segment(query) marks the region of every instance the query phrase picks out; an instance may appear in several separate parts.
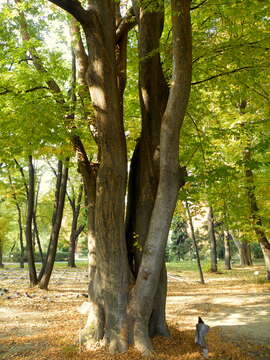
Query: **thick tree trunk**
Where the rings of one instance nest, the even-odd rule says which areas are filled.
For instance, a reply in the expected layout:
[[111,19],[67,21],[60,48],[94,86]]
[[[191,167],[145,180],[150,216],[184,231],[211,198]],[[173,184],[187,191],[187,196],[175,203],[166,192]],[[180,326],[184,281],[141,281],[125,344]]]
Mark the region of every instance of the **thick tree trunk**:
[[216,243],[216,239],[214,229],[214,223],[213,210],[211,206],[209,208],[207,223],[208,223],[208,235],[210,244],[211,258],[211,272],[217,272],[217,256]]
[[[97,304],[100,314],[105,320],[104,327],[100,335],[104,333],[104,337],[111,353],[126,351],[128,345],[126,307],[127,303],[128,279],[127,254],[125,240],[124,218],[125,208],[125,195],[127,170],[126,146],[122,118],[122,111],[121,98],[118,87],[115,57],[115,16],[114,12],[115,2],[107,0],[102,2],[96,0],[92,2],[94,14],[88,18],[94,23],[83,23],[89,54],[89,66],[87,74],[87,80],[93,104],[96,111],[96,122],[99,139],[99,145],[101,153],[99,169],[97,173],[95,210],[96,264],[94,284],[95,289],[94,294],[89,292],[92,302]],[[99,324],[104,319],[99,318]]]
[[192,238],[194,245],[195,250],[199,274],[200,274],[200,280],[202,284],[205,284],[203,273],[202,269],[201,264],[200,258],[199,251],[197,243],[194,229],[193,224],[192,217],[190,212],[189,205],[187,201],[185,201],[189,222],[191,231]]
[[[136,278],[140,264],[142,252],[148,231],[149,225],[157,191],[159,176],[159,152],[161,119],[163,115],[168,99],[168,88],[162,70],[159,51],[159,43],[164,21],[163,7],[160,5],[159,11],[152,11],[146,8],[137,8],[136,15],[139,26],[139,55],[141,60],[139,63],[139,90],[142,119],[142,130],[140,138],[133,155],[129,179],[129,197],[126,224],[127,237],[129,253],[129,261],[133,274]],[[168,335],[168,329],[165,320],[165,314],[166,292],[167,287],[166,280],[166,268],[164,263],[160,276],[160,281],[157,291],[155,303],[150,319],[149,327],[151,336],[158,335]]]
[[[118,38],[115,34],[115,2],[111,0],[93,0],[86,11],[78,1],[65,2],[52,0],[57,4],[74,15],[83,27],[88,47],[88,62],[87,81],[96,115],[96,123],[100,153],[100,164],[97,174],[95,212],[95,253],[96,265],[94,279],[90,281],[89,295],[92,302],[97,305],[96,310],[98,321],[95,325],[96,335],[105,338],[111,352],[127,350],[128,337],[127,318],[128,270],[124,223],[126,176],[126,150],[122,114],[121,83],[118,69],[115,59],[115,45]],[[130,307],[135,304],[133,314],[135,329],[134,334],[136,346],[146,353],[152,348],[149,338],[149,323],[160,278],[166,241],[179,187],[183,183],[184,172],[180,169],[178,156],[179,144],[179,135],[189,96],[191,77],[191,38],[189,10],[191,1],[174,0],[172,4],[173,11],[174,59],[173,82],[167,108],[163,118],[160,147],[161,151],[160,181],[147,240]],[[144,277],[150,264],[150,286],[145,286]],[[146,308],[146,317],[142,316]],[[93,283],[93,292],[90,291]]]
[[33,237],[32,227],[34,211],[35,185],[35,173],[31,154],[28,158],[29,168],[29,187],[28,185],[27,213],[26,226],[25,233],[27,249],[27,254],[29,274],[30,282],[30,286],[34,286],[38,283],[35,265],[34,253],[33,244],[33,240],[32,235]]
[[58,169],[59,170],[57,182],[56,193],[55,211],[54,212],[52,222],[52,227],[49,245],[47,252],[46,259],[43,269],[39,277],[40,278],[39,287],[42,289],[47,289],[53,268],[56,254],[59,235],[60,230],[63,216],[63,212],[64,208],[66,191],[68,176],[68,159],[66,159],[67,164],[65,164],[64,169],[62,174],[62,162],[60,159]]
[[190,1],[184,1],[172,0],[172,7],[173,39],[173,61],[174,65],[173,74],[173,80],[167,105],[162,121],[161,128],[160,155],[160,175],[156,199],[150,223],[147,239],[144,248],[141,264],[131,300],[130,309],[134,319],[134,341],[136,348],[145,355],[151,354],[152,350],[152,345],[149,336],[148,326],[154,299],[158,285],[170,225],[177,198],[178,191],[180,187],[184,182],[185,171],[179,167],[179,133],[184,117],[189,97],[191,78],[191,63],[192,65],[191,46]]

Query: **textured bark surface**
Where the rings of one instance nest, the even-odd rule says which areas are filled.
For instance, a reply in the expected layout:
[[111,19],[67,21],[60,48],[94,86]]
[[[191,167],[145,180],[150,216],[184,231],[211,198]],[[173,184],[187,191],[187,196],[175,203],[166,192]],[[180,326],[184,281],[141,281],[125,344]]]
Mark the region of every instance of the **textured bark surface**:
[[[140,97],[143,117],[144,137],[136,147],[136,151],[139,161],[134,161],[134,167],[149,166],[148,170],[138,172],[146,178],[134,179],[132,186],[142,180],[150,184],[150,204],[143,198],[149,195],[141,190],[137,193],[135,203],[139,197],[143,204],[142,209],[147,209],[147,220],[140,227],[144,233],[143,238],[148,234],[143,251],[142,262],[138,272],[138,260],[131,260],[131,264],[137,266],[138,276],[132,292],[128,315],[127,312],[129,272],[124,222],[125,208],[125,194],[127,178],[126,142],[124,137],[122,98],[125,85],[125,51],[127,30],[131,25],[121,19],[118,5],[112,0],[92,0],[86,10],[79,1],[51,0],[56,4],[72,14],[80,23],[84,31],[88,50],[88,66],[86,78],[95,114],[95,122],[99,152],[99,162],[93,186],[96,190],[92,200],[89,189],[91,175],[87,174],[82,160],[81,172],[85,171],[84,181],[88,187],[87,197],[94,206],[91,218],[93,222],[90,226],[92,232],[89,237],[90,267],[89,297],[93,308],[83,335],[90,335],[97,339],[103,338],[112,353],[126,351],[129,341],[135,340],[136,347],[145,354],[151,353],[152,347],[149,335],[153,333],[164,332],[160,325],[164,323],[164,310],[160,311],[165,306],[166,276],[163,266],[166,241],[179,187],[184,183],[185,170],[179,167],[179,133],[183,120],[189,96],[191,77],[191,29],[189,12],[190,0],[172,0],[173,24],[173,50],[174,62],[173,79],[168,103],[160,81],[162,75],[158,50],[159,37],[162,30],[160,19],[160,2],[152,1],[156,14],[139,13],[140,32],[140,47],[144,55],[141,59],[140,76]],[[152,45],[146,36],[154,37],[155,41]],[[161,154],[160,159],[160,178],[158,174],[159,156],[159,149]],[[163,118],[161,128],[161,140],[159,139],[161,118]],[[146,151],[146,157],[142,156],[142,151]],[[138,220],[143,221],[143,214]],[[158,288],[158,283],[165,284]],[[152,315],[150,330],[149,321]],[[137,205],[129,208],[137,209]],[[147,142],[151,145],[149,149]]]
[[[142,124],[141,136],[136,146],[131,162],[129,181],[129,193],[126,226],[127,239],[129,254],[129,263],[133,274],[136,280],[141,260],[142,252],[145,243],[156,195],[159,178],[160,144],[160,136],[161,120],[167,103],[169,90],[164,77],[160,59],[159,48],[160,37],[162,33],[164,18],[164,9],[160,3],[158,10],[150,11],[147,5],[141,6],[134,1],[136,17],[139,27],[139,95],[141,108]],[[165,263],[161,271],[159,284],[155,298],[155,302],[149,322],[149,331],[151,336],[158,335],[169,335],[165,319],[166,290],[167,289]]]
[[[124,216],[127,167],[126,148],[122,118],[122,108],[117,79],[115,52],[115,29],[114,2],[110,1],[92,1],[93,14],[89,16],[89,23],[83,23],[88,48],[89,62],[87,74],[87,81],[95,113],[97,130],[99,135],[100,161],[97,173],[96,186],[95,213],[95,236],[96,240],[95,251],[96,262],[95,277],[93,281],[94,292],[89,291],[92,303],[96,303],[100,314],[104,314],[105,326],[103,330],[105,340],[111,353],[126,351],[128,345],[126,312],[128,281],[127,257],[125,241]],[[103,320],[99,316],[99,323]]]
[[189,96],[191,77],[191,66],[192,62],[191,49],[191,30],[189,9],[190,1],[177,1],[172,1],[173,45],[173,62],[174,66],[172,83],[166,109],[163,116],[161,127],[160,154],[160,174],[158,188],[147,237],[136,283],[133,292],[131,304],[131,309],[134,315],[134,339],[135,345],[144,355],[150,355],[152,351],[152,347],[149,336],[148,327],[148,323],[151,315],[154,298],[157,290],[170,223],[175,206],[179,187],[184,184],[185,170],[180,168],[179,161],[179,133],[184,117]]

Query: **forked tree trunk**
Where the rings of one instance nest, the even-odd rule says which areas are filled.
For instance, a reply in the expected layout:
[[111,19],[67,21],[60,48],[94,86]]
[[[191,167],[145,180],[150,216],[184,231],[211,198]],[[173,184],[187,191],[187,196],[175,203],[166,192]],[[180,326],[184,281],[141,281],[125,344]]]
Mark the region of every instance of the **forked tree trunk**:
[[208,223],[208,233],[210,245],[211,266],[211,272],[217,272],[217,257],[216,240],[214,228],[214,225],[213,210],[211,206],[209,208],[207,223]]
[[[189,12],[190,0],[172,0],[174,45],[174,59],[173,82],[167,108],[163,118],[160,147],[161,154],[160,179],[155,203],[141,265],[133,292],[129,315],[133,320],[134,327],[128,328],[127,308],[128,294],[128,267],[124,223],[126,177],[126,150],[122,114],[122,103],[119,70],[115,60],[115,45],[119,35],[115,34],[115,2],[111,0],[93,0],[86,11],[78,1],[63,2],[59,0],[51,1],[73,14],[83,27],[88,48],[88,63],[87,80],[93,105],[96,112],[96,123],[100,153],[100,164],[97,172],[95,210],[95,264],[91,267],[94,273],[89,286],[90,301],[95,305],[95,313],[97,321],[91,329],[97,339],[104,337],[111,353],[127,350],[128,342],[133,338],[137,347],[146,354],[150,352],[152,348],[149,336],[149,320],[152,314],[160,276],[167,237],[179,187],[183,184],[185,172],[180,168],[178,156],[179,144],[179,135],[189,96],[191,77],[191,30]],[[117,30],[125,29],[126,24],[122,20]],[[154,5],[160,5],[155,0]]]
[[76,267],[75,259],[76,253],[77,244],[79,235],[80,235],[84,228],[84,225],[81,225],[78,227],[72,224],[72,228],[70,238],[69,255],[68,262],[68,266],[71,267]]
[[69,253],[68,266],[72,267],[76,267],[75,260],[75,255],[77,244],[77,240],[80,234],[83,230],[85,226],[82,225],[78,227],[78,220],[80,212],[82,198],[83,192],[83,184],[81,184],[78,191],[78,196],[76,201],[75,192],[73,188],[73,192],[72,199],[68,194],[68,197],[72,211],[72,221],[70,237],[69,244]]
[[63,165],[61,160],[59,160],[58,170],[59,170],[57,182],[55,207],[52,222],[52,226],[50,240],[47,252],[46,259],[43,269],[40,275],[39,287],[42,289],[47,289],[53,268],[55,260],[60,230],[63,216],[63,212],[64,208],[66,191],[68,176],[68,165],[69,159],[66,159],[66,163],[62,172]]

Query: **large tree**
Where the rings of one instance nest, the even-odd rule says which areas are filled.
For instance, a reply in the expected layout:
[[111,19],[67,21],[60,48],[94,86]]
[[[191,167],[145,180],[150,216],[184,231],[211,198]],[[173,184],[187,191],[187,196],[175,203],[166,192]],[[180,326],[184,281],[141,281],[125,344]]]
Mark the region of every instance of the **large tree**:
[[[152,350],[149,332],[149,323],[153,320],[152,334],[158,333],[167,334],[164,312],[164,304],[156,304],[157,295],[165,292],[159,286],[160,279],[164,277],[163,286],[166,286],[164,267],[164,252],[170,224],[179,188],[184,182],[185,171],[179,166],[179,134],[188,101],[191,82],[191,43],[190,0],[173,0],[171,4],[173,44],[173,64],[172,79],[169,92],[162,72],[159,50],[159,39],[162,33],[164,14],[162,1],[138,2],[134,1],[132,11],[128,12],[126,18],[121,18],[119,4],[111,0],[101,1],[89,1],[86,9],[79,1],[72,1],[51,1],[73,15],[83,28],[87,46],[87,63],[86,80],[94,110],[99,156],[99,161],[96,177],[96,183],[90,189],[97,189],[92,195],[94,206],[94,222],[91,226],[91,250],[89,295],[92,306],[92,318],[95,324],[89,322],[85,332],[97,339],[105,338],[111,352],[126,351],[129,342],[133,342],[142,353],[149,354]],[[139,53],[141,58],[139,87],[143,122],[142,134],[135,152],[133,163],[137,173],[132,176],[131,182],[140,177],[135,190],[135,204],[143,199],[145,191],[149,199],[140,205],[144,213],[139,215],[137,205],[133,207],[134,211],[128,216],[134,216],[133,224],[138,221],[142,244],[142,253],[138,256],[128,256],[125,227],[125,197],[127,181],[127,161],[126,142],[123,123],[123,94],[125,85],[126,41],[127,32],[134,22],[131,18],[134,12],[139,26]],[[89,173],[81,168],[81,172],[88,187],[87,195],[90,199]],[[129,236],[128,249],[132,248],[131,240]],[[80,152],[81,158],[85,157],[84,153]],[[84,162],[89,167],[90,163]]]

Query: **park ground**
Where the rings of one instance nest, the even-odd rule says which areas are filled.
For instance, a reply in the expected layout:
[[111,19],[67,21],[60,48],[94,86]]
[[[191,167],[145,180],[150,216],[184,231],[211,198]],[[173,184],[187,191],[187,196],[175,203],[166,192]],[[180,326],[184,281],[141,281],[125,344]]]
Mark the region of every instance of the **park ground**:
[[[270,285],[264,281],[263,266],[257,265],[250,268],[235,267],[232,271],[221,270],[218,274],[205,273],[206,285],[200,284],[193,264],[182,263],[178,264],[169,264],[167,310],[167,317],[172,336],[168,338],[154,338],[155,360],[198,360],[203,358],[199,348],[194,344],[194,335],[197,319],[200,315],[211,328],[207,336],[210,360],[270,360]],[[0,359],[63,360],[69,359],[78,360],[87,359],[96,360],[124,360],[141,359],[140,355],[133,347],[125,354],[111,356],[101,347],[87,351],[78,343],[80,329],[84,326],[86,315],[81,314],[78,309],[87,299],[87,271],[85,265],[72,270],[58,264],[52,275],[49,292],[35,288],[29,289],[28,284],[27,271],[9,265],[0,270]]]

